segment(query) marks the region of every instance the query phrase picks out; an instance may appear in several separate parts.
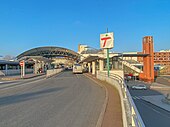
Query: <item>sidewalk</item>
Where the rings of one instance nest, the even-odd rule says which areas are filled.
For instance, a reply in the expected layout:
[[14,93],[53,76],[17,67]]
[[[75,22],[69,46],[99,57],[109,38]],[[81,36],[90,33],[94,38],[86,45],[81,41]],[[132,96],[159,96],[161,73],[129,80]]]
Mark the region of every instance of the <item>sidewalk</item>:
[[4,81],[8,80],[6,81],[16,80],[27,79],[32,78],[43,75],[45,74],[43,73],[39,74],[27,74],[22,78],[21,79],[21,75],[5,76],[1,77],[0,76],[0,80],[6,80]]
[[150,86],[150,89],[161,90],[170,90],[170,86],[169,86],[162,84],[154,82],[154,84],[153,82]]
[[157,106],[170,112],[170,105],[164,102],[165,100],[165,96],[163,95],[155,95],[151,96],[143,96],[142,98],[143,100],[151,103]]
[[90,74],[86,74],[87,76],[93,80],[96,80],[94,81],[98,83],[97,84],[101,85],[106,87],[108,94],[108,98],[107,103],[106,105],[104,114],[101,116],[103,120],[101,121],[102,123],[101,127],[123,127],[122,111],[120,97],[117,89],[112,86],[109,84],[103,81],[99,80],[94,76]]

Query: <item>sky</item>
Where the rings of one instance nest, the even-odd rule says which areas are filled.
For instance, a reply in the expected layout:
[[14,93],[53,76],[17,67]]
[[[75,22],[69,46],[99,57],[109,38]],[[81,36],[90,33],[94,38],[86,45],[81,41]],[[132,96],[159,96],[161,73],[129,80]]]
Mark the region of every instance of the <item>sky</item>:
[[154,50],[157,51],[164,49],[170,49],[170,0],[0,0],[0,56],[10,55],[15,56],[27,50],[38,47],[47,46],[54,46],[67,48],[76,51],[78,50],[78,44],[85,44],[91,47],[98,49],[100,48],[100,34],[105,33],[108,27],[109,32],[114,32],[114,47],[111,51],[120,52],[142,51],[142,38],[145,36],[153,36],[154,40]]

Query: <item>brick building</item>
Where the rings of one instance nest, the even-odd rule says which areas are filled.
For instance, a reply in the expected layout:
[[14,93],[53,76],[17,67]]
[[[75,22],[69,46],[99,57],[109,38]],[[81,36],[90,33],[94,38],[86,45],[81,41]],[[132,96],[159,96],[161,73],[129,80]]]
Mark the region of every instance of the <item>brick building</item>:
[[[154,64],[155,64],[163,66],[170,66],[170,50],[163,50],[159,52],[154,52]],[[142,57],[138,57],[138,61],[141,62],[143,62],[143,58]],[[138,54],[141,54],[141,52],[138,52]]]

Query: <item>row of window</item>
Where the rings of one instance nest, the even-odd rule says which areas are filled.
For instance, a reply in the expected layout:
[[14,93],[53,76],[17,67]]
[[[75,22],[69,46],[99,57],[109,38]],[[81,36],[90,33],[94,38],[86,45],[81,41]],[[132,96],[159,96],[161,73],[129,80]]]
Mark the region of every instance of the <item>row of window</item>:
[[170,57],[170,56],[154,56],[155,58],[158,57],[168,57],[166,58]]
[[167,53],[163,52],[165,53],[154,53],[154,55],[170,55],[170,52],[165,52]]
[[170,58],[154,58],[154,60],[165,60],[170,61]]

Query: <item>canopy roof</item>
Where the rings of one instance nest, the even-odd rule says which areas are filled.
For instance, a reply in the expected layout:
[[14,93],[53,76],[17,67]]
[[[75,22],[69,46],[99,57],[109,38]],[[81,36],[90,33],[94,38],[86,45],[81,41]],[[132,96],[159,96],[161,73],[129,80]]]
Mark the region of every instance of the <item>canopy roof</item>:
[[40,56],[48,58],[63,57],[67,57],[71,58],[75,60],[78,60],[79,58],[79,54],[71,50],[65,48],[57,47],[37,47],[39,48],[34,48],[24,52],[17,56],[17,59],[20,59],[25,56]]

